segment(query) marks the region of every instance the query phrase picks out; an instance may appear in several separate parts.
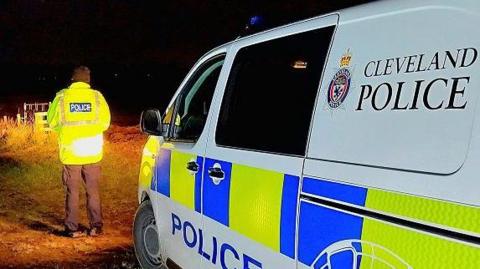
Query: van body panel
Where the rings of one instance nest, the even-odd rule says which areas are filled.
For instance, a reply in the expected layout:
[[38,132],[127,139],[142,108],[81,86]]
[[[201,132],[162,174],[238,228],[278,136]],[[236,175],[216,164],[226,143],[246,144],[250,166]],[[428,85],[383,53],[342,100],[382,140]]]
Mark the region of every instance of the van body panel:
[[[200,194],[198,186],[201,181],[201,176],[203,169],[203,165],[200,168],[198,173],[194,175],[190,174],[185,168],[188,161],[194,160],[199,164],[203,164],[203,157],[204,148],[198,146],[192,147],[184,144],[167,142],[162,144],[157,156],[154,181],[152,184],[154,198],[157,203],[156,212],[159,235],[162,240],[161,245],[163,246],[162,253],[165,257],[168,257],[184,268],[198,265],[201,261],[195,250],[185,247],[184,236],[183,232],[172,228],[179,222],[175,219],[188,220],[192,226],[201,227],[202,219],[198,206],[197,200]],[[176,251],[181,248],[185,251]]]
[[480,252],[478,246],[468,244],[394,224],[340,210],[335,208],[313,203],[306,200],[301,200],[300,205],[301,216],[299,226],[298,240],[299,248],[299,268],[477,268],[480,264]]
[[480,208],[466,205],[399,193],[341,183],[319,179],[305,177],[303,181],[302,188],[302,193],[313,197],[317,197],[330,201],[367,209],[371,211],[402,218],[420,223],[439,227],[443,229],[479,236],[480,234]]
[[[326,27],[330,26],[334,26],[338,24],[339,14],[335,13],[324,15],[303,21],[294,23],[263,32],[241,38],[232,43],[231,44],[233,49],[238,49],[274,39],[288,36],[308,31]],[[236,53],[234,50],[232,53]]]
[[[194,143],[168,138],[162,140],[157,152],[154,154],[155,158],[152,181],[150,185],[149,195],[152,202],[156,219],[157,228],[159,232],[161,250],[161,255],[164,261],[168,258],[183,268],[193,268],[202,263],[202,258],[198,254],[198,250],[186,243],[198,243],[198,229],[202,229],[201,198],[201,188],[205,150],[208,137],[204,131]],[[176,110],[178,98],[193,85],[192,80],[197,80],[198,72],[202,72],[202,66],[220,55],[224,55],[229,47],[222,47],[210,52],[197,62],[181,84],[169,105],[169,109]],[[198,171],[193,173],[187,169],[188,162],[195,162],[198,166]],[[207,116],[204,129],[208,129],[211,119]],[[220,77],[225,69],[221,66]]]
[[[227,81],[222,81],[223,86],[216,92],[211,112],[215,115],[209,130],[210,135],[206,152],[205,172],[214,165],[219,164],[226,173],[224,178],[220,184],[216,185],[208,173],[204,175],[203,187],[204,233],[221,241],[231,242],[240,255],[245,254],[253,260],[248,264],[234,259],[229,259],[230,265],[226,268],[296,268],[296,261],[295,257],[296,249],[295,236],[300,178],[303,166],[304,157],[223,146],[217,144],[216,133],[221,106],[227,85]],[[335,26],[338,20],[337,14],[319,18],[314,21],[298,25],[290,25],[278,30],[240,40],[232,44],[226,64],[233,64],[234,60],[241,49],[273,40],[280,37],[291,36],[309,31],[319,27],[328,27]],[[222,268],[219,264],[215,264],[210,261],[203,264],[207,268]]]
[[[228,268],[296,268],[295,254],[296,250],[295,236],[300,178],[303,164],[303,157],[272,153],[217,145],[215,136],[218,121],[213,121],[210,127],[210,134],[206,154],[205,171],[203,185],[203,198],[204,232],[219,241],[230,242],[235,250],[239,253],[240,259],[228,259]],[[242,39],[232,44],[230,52],[225,63],[231,66],[239,50],[243,48],[258,44],[279,38],[305,32],[320,26],[329,26],[336,25],[338,18],[337,14],[318,19],[314,22],[297,25],[291,25],[277,31]],[[212,109],[213,117],[217,119],[220,113],[220,107],[224,97],[224,89],[228,81],[220,81],[224,86],[215,93],[214,100],[216,104]],[[225,172],[225,178],[217,185],[207,172],[213,165],[219,165]],[[204,268],[221,268],[220,264],[215,264],[211,260],[203,263]],[[242,253],[251,260],[248,264],[241,260]]]
[[[306,265],[321,268],[327,256],[341,267],[380,268],[386,264],[398,268],[477,268],[480,264],[480,197],[476,191],[478,170],[478,111],[477,106],[480,83],[478,51],[480,47],[480,38],[466,34],[474,31],[480,20],[478,5],[470,1],[451,2],[443,1],[416,2],[412,1],[385,1],[339,12],[340,18],[333,45],[320,88],[303,174],[300,213],[298,236],[299,269]],[[374,251],[381,256],[363,255],[363,251]],[[445,20],[439,18],[462,18],[458,20]]]
[[[171,139],[150,139],[143,156],[139,190],[139,199],[146,192],[152,201],[158,229],[162,258],[172,260],[182,268],[395,268],[480,268],[480,197],[478,193],[478,163],[480,159],[480,118],[477,106],[480,83],[479,61],[480,37],[475,34],[480,21],[480,6],[476,0],[449,1],[445,0],[375,2],[306,20],[238,39],[210,51],[197,62],[180,86],[169,106],[173,107],[192,77],[206,63],[216,56],[225,55],[203,130],[197,140],[188,142]],[[265,44],[328,28],[333,29],[326,58],[318,72],[318,90],[306,141],[285,140],[284,144],[306,142],[305,154],[277,152],[230,145],[221,136],[223,103],[229,100],[230,81],[238,79],[240,69],[235,70],[237,60]],[[313,62],[295,58],[291,66],[300,73],[312,67]],[[292,91],[290,104],[305,94],[299,86]],[[257,122],[276,123],[275,119],[260,115],[251,119]],[[198,165],[198,172],[190,173],[185,169],[192,160]],[[261,66],[271,64],[258,53],[263,62],[252,62]],[[285,132],[291,132],[292,122],[285,121]],[[284,49],[278,58],[288,54],[288,46]],[[286,120],[301,120],[287,114]],[[273,93],[270,102],[279,102]],[[325,44],[318,44],[317,50],[324,49]],[[292,109],[286,105],[285,114]]]
[[[341,18],[321,87],[314,121],[308,157],[315,159],[400,170],[449,175],[458,171],[464,162],[467,154],[478,96],[479,81],[475,79],[479,69],[478,51],[480,47],[480,37],[463,34],[467,32],[474,32],[480,17],[466,10],[437,6],[409,9],[386,16],[372,17],[361,20],[346,22]],[[342,70],[348,70],[349,87],[346,99],[335,107],[328,103],[329,87]],[[425,18],[440,18],[444,17],[461,17],[462,21],[436,20],[435,24],[425,23]],[[342,68],[341,60],[345,57],[347,67]]]
[[455,10],[453,9],[461,10],[464,12],[477,13],[480,9],[476,0],[461,0],[453,2],[448,0],[425,0],[420,2],[413,0],[382,0],[360,5],[354,7],[343,9],[338,11],[341,15],[343,22],[352,22],[369,19],[373,17],[383,17],[398,13],[404,12],[408,10],[436,8],[441,8]]
[[[218,245],[230,245],[238,253],[238,257],[228,257],[224,260],[228,268],[242,268],[247,265],[252,268],[295,268],[295,226],[297,215],[297,203],[299,191],[299,177],[288,175],[274,171],[222,161],[217,159],[206,159],[205,168],[218,162],[226,173],[225,177],[219,185],[214,184],[212,179],[208,174],[204,174],[203,191],[203,197],[204,232],[205,238],[214,238]],[[221,264],[216,263],[211,259],[204,263],[204,268],[221,268]],[[213,247],[206,247],[205,252],[210,253],[215,251]],[[254,188],[250,183],[254,180],[258,182]]]

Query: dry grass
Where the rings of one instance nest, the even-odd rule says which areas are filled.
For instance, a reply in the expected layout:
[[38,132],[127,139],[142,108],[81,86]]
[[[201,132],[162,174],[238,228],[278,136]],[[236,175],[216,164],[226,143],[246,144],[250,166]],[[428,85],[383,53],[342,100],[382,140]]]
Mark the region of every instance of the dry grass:
[[[106,134],[105,152],[102,164],[101,196],[103,205],[107,239],[94,241],[77,241],[76,245],[67,240],[51,235],[56,231],[61,230],[64,213],[64,193],[61,181],[61,165],[58,159],[58,149],[55,132],[47,133],[35,130],[31,126],[17,125],[12,122],[0,122],[0,239],[0,267],[4,265],[27,266],[23,263],[32,260],[39,264],[53,265],[58,264],[68,267],[69,261],[65,257],[87,265],[97,259],[100,254],[119,247],[131,255],[131,226],[137,203],[137,180],[142,148],[146,138],[138,132],[138,128],[112,126]],[[16,247],[27,248],[28,252],[22,251],[22,255],[12,255],[7,250]],[[39,246],[47,245],[56,240],[62,252],[52,252],[52,248]],[[82,210],[82,224],[87,225],[86,211]],[[134,264],[134,259],[130,256],[127,263]],[[81,195],[83,210],[85,206],[84,195]],[[78,252],[78,248],[89,248],[82,252]],[[20,242],[15,238],[29,238]]]
[[36,151],[40,150],[44,151],[46,149],[52,151],[56,143],[56,136],[54,132],[47,132],[35,128],[31,125],[17,124],[12,121],[0,121],[0,150],[5,151],[10,151],[25,150],[33,147]]

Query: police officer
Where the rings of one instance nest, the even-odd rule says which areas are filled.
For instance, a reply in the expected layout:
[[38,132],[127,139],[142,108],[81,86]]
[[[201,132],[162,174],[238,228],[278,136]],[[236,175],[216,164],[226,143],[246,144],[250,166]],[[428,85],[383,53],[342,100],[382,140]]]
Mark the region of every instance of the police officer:
[[103,132],[107,130],[110,124],[110,113],[109,108],[102,94],[98,91],[91,89],[90,84],[90,70],[84,66],[80,66],[74,69],[72,77],[72,83],[68,88],[58,92],[48,111],[47,120],[50,127],[58,133],[59,154],[60,160],[64,165],[62,178],[66,193],[66,203],[65,234],[70,237],[79,237],[84,235],[84,231],[80,231],[78,227],[79,217],[79,190],[82,180],[86,189],[87,203],[87,211],[90,224],[89,235],[96,236],[102,234],[103,220],[99,192],[99,181],[101,173],[101,168],[99,164],[103,156]]

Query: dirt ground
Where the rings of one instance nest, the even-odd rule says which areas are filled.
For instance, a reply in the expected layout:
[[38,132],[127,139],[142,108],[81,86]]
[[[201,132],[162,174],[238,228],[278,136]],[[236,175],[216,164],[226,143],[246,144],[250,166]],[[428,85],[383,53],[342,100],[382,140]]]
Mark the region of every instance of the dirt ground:
[[[0,131],[0,164],[0,268],[138,268],[132,245],[131,231],[133,218],[137,205],[137,179],[142,147],[146,138],[134,127],[112,127],[106,135],[105,156],[102,165],[101,195],[104,217],[105,235],[95,238],[87,237],[75,239],[62,237],[64,210],[64,192],[60,177],[61,173],[61,166],[58,161],[56,144],[54,135],[34,134],[24,128],[17,129],[10,126]],[[81,194],[82,213],[81,217],[83,226],[89,225],[86,215],[84,194]]]

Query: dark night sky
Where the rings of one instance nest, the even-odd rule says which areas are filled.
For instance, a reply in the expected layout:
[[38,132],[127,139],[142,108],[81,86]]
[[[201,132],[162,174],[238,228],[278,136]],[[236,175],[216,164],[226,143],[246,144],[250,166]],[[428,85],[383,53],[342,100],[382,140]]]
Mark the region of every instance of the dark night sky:
[[[113,102],[118,102],[120,107],[140,107],[158,104],[142,102],[145,98],[134,98],[136,105],[123,102],[132,90],[160,98],[158,102],[160,107],[165,104],[185,74],[198,57],[213,47],[233,39],[239,35],[250,17],[254,15],[263,15],[268,26],[276,26],[358,4],[369,2],[369,0],[349,0],[323,1],[319,0],[262,2],[250,0],[223,1],[219,0],[202,1],[194,0],[157,1],[115,0],[106,1],[84,0],[58,1],[50,0],[19,0],[15,1],[1,0],[0,8],[0,101],[8,96],[19,95],[39,96],[45,98],[49,98],[68,82],[69,72],[74,65],[85,64],[91,67],[97,87],[100,87]],[[147,79],[146,74],[152,74]]]

